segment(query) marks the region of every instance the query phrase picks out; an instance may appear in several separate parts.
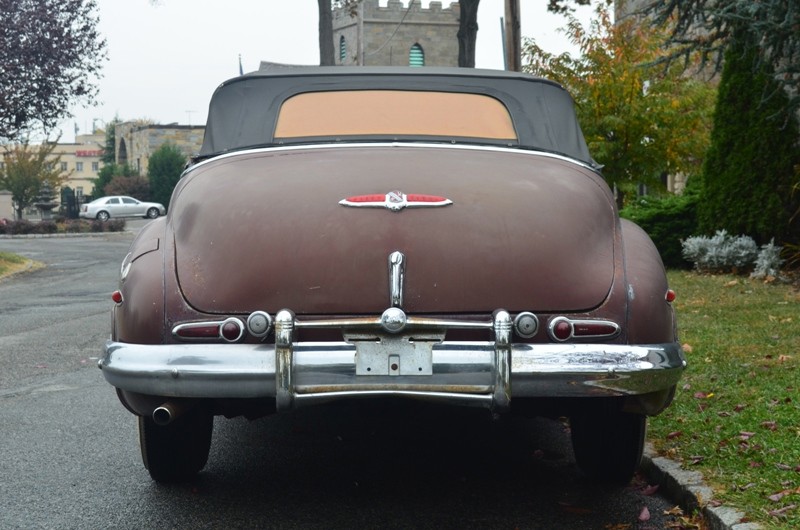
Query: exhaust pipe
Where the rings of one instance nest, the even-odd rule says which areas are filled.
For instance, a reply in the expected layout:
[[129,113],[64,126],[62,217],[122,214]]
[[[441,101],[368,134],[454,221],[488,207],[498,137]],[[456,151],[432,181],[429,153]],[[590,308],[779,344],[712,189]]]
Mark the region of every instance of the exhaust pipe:
[[152,418],[155,423],[160,426],[166,426],[173,422],[192,407],[189,403],[183,402],[168,401],[153,410]]

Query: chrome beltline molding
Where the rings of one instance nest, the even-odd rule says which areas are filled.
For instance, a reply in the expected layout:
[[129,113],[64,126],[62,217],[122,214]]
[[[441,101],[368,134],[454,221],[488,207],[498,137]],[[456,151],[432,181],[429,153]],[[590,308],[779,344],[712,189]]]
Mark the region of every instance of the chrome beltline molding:
[[487,145],[459,144],[451,144],[431,142],[398,142],[376,141],[376,142],[324,143],[288,145],[243,149],[218,155],[204,160],[186,169],[187,174],[209,163],[250,154],[266,154],[285,151],[358,148],[379,147],[383,148],[390,147],[428,148],[499,152],[508,154],[510,153],[561,160],[571,163],[597,173],[598,169],[582,161],[558,154],[545,151],[538,151],[524,148]]

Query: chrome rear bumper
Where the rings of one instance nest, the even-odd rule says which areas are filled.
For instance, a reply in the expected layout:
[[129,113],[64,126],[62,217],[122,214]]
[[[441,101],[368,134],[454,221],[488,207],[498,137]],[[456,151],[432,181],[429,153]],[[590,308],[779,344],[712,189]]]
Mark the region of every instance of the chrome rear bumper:
[[282,411],[341,398],[403,396],[463,405],[476,405],[498,410],[507,409],[512,397],[572,397],[641,395],[668,389],[677,383],[686,364],[679,343],[641,345],[577,344],[541,344],[511,343],[511,319],[507,312],[497,311],[492,321],[475,326],[493,328],[495,340],[468,342],[441,341],[431,345],[429,375],[412,375],[398,371],[390,375],[365,375],[358,365],[358,347],[352,342],[293,342],[294,330],[303,326],[288,312],[279,313],[276,323],[275,344],[188,344],[144,345],[108,341],[99,365],[109,384],[125,391],[148,395],[179,398],[275,398],[277,410]]

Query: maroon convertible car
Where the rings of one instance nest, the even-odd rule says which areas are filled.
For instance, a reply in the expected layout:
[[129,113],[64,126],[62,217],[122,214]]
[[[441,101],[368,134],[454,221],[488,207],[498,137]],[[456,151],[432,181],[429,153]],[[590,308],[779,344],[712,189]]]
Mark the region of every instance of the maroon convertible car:
[[410,398],[459,406],[479,406],[498,414],[539,412],[569,416],[576,462],[588,476],[607,481],[627,481],[640,463],[647,418],[669,405],[686,362],[677,338],[672,298],[658,252],[644,231],[618,216],[613,195],[590,156],[567,91],[553,82],[517,73],[468,69],[304,67],[253,73],[224,82],[212,97],[202,150],[185,171],[172,196],[167,216],[152,220],[137,236],[122,264],[119,290],[115,291],[111,334],[99,366],[127,409],[138,417],[143,461],[153,479],[172,482],[193,477],[207,463],[214,415],[255,417],[338,400]]

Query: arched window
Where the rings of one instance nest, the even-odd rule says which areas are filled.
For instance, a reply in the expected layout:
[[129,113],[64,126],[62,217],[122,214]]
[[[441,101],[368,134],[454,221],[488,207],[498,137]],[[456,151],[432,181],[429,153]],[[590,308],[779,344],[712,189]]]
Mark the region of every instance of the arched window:
[[424,52],[422,48],[419,44],[414,44],[411,48],[409,54],[409,66],[416,67],[422,67],[425,63]]
[[119,140],[119,146],[117,150],[117,164],[124,165],[128,163],[128,158],[126,142],[125,142],[124,138]]
[[339,40],[339,55],[340,63],[344,64],[346,59],[346,44],[345,37],[342,35]]

